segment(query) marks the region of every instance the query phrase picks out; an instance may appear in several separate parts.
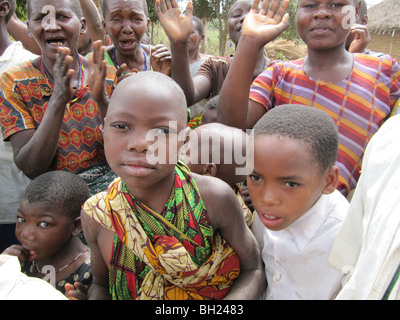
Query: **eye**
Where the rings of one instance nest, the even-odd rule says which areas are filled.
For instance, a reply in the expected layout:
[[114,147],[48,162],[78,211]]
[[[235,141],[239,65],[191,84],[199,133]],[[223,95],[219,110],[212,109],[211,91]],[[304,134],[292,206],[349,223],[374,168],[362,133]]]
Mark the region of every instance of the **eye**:
[[26,220],[25,219],[21,217],[17,217],[17,222],[22,223],[26,222]]
[[335,8],[337,8],[345,6],[345,4],[340,2],[335,2],[337,3],[332,3],[330,6],[330,7]]
[[38,223],[39,226],[43,228],[48,228],[50,225],[50,223],[43,221],[42,221]]
[[252,181],[257,182],[261,180],[262,179],[258,176],[253,174],[250,174],[249,177]]
[[129,130],[129,126],[127,124],[121,123],[114,123],[116,124],[112,124],[111,127],[112,127],[119,130]]
[[291,189],[295,188],[299,186],[299,184],[294,182],[286,182],[285,185]]

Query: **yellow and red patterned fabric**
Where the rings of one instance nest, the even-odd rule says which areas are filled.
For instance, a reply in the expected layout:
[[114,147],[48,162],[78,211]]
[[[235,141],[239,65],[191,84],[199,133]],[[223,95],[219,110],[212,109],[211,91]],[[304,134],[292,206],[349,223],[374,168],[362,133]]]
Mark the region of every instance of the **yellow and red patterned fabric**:
[[113,251],[110,263],[110,294],[113,299],[178,299],[222,299],[229,291],[234,279],[239,275],[240,269],[238,257],[231,247],[222,239],[218,232],[213,233],[203,201],[187,166],[179,161],[175,171],[175,182],[170,197],[161,213],[156,213],[129,193],[122,179],[116,179],[110,186],[108,192],[99,193],[88,200],[83,207],[84,211],[105,227],[115,232]]
[[[60,133],[57,152],[52,170],[65,170],[75,173],[79,173],[95,166],[106,164],[103,145],[103,137],[99,127],[101,123],[100,114],[95,100],[87,85],[78,89],[76,93],[78,99],[66,108]],[[0,125],[4,139],[8,139],[12,135],[23,130],[32,129],[37,129],[42,120],[54,88],[52,82],[37,69],[28,61],[7,70],[1,75],[0,84]],[[109,67],[106,77],[106,92],[111,96],[115,78],[115,69]]]

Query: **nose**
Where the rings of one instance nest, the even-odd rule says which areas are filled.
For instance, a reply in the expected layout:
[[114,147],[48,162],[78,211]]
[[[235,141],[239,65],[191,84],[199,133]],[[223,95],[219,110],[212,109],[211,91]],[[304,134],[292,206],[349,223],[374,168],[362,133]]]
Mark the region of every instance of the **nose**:
[[[27,224],[25,224],[19,228],[19,238],[20,238],[26,241],[33,242],[35,239],[35,227]],[[18,234],[18,230],[17,228],[17,232]]]
[[314,13],[313,17],[319,19],[325,19],[330,18],[332,17],[332,13],[330,9],[327,7],[323,6],[319,6],[315,12]]
[[49,14],[43,18],[42,23],[42,28],[46,31],[57,31],[61,29],[61,27],[58,23],[56,16],[50,12],[50,14]]
[[133,31],[133,27],[131,26],[131,22],[129,20],[125,19],[122,26],[122,33],[127,34],[131,34]]
[[129,137],[127,143],[127,150],[130,151],[135,151],[140,153],[145,152],[147,152],[150,143],[146,132],[142,132],[134,131]]
[[263,188],[262,193],[262,200],[264,205],[270,208],[274,207],[279,205],[280,202],[278,192],[275,191],[273,187],[269,186],[267,186]]

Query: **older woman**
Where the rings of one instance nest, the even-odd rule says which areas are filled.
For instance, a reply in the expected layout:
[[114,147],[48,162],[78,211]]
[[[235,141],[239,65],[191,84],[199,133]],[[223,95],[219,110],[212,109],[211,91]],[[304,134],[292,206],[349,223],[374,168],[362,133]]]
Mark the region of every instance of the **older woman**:
[[[95,42],[91,66],[90,61],[78,54],[79,35],[86,30],[86,23],[83,17],[78,0],[37,0],[28,2],[28,31],[37,42],[42,53],[37,59],[25,62],[9,69],[2,75],[0,87],[0,123],[4,139],[10,141],[12,145],[16,164],[30,179],[50,170],[65,170],[92,178],[104,177],[110,175],[109,179],[105,179],[104,185],[113,178],[104,156],[103,139],[100,126],[107,110],[108,98],[112,91],[115,80],[115,69],[106,67],[103,57],[105,49]],[[97,188],[98,180],[90,181],[93,193],[105,188]]]

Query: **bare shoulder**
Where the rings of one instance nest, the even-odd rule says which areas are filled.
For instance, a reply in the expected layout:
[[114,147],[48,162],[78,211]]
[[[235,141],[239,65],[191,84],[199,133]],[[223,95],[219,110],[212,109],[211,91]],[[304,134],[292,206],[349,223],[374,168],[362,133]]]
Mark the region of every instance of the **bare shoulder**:
[[220,229],[230,223],[237,222],[245,224],[242,211],[242,208],[232,188],[226,183],[220,179],[213,177],[200,175],[193,173],[193,177],[198,187],[201,196],[203,200],[209,216],[209,218],[214,230]]

